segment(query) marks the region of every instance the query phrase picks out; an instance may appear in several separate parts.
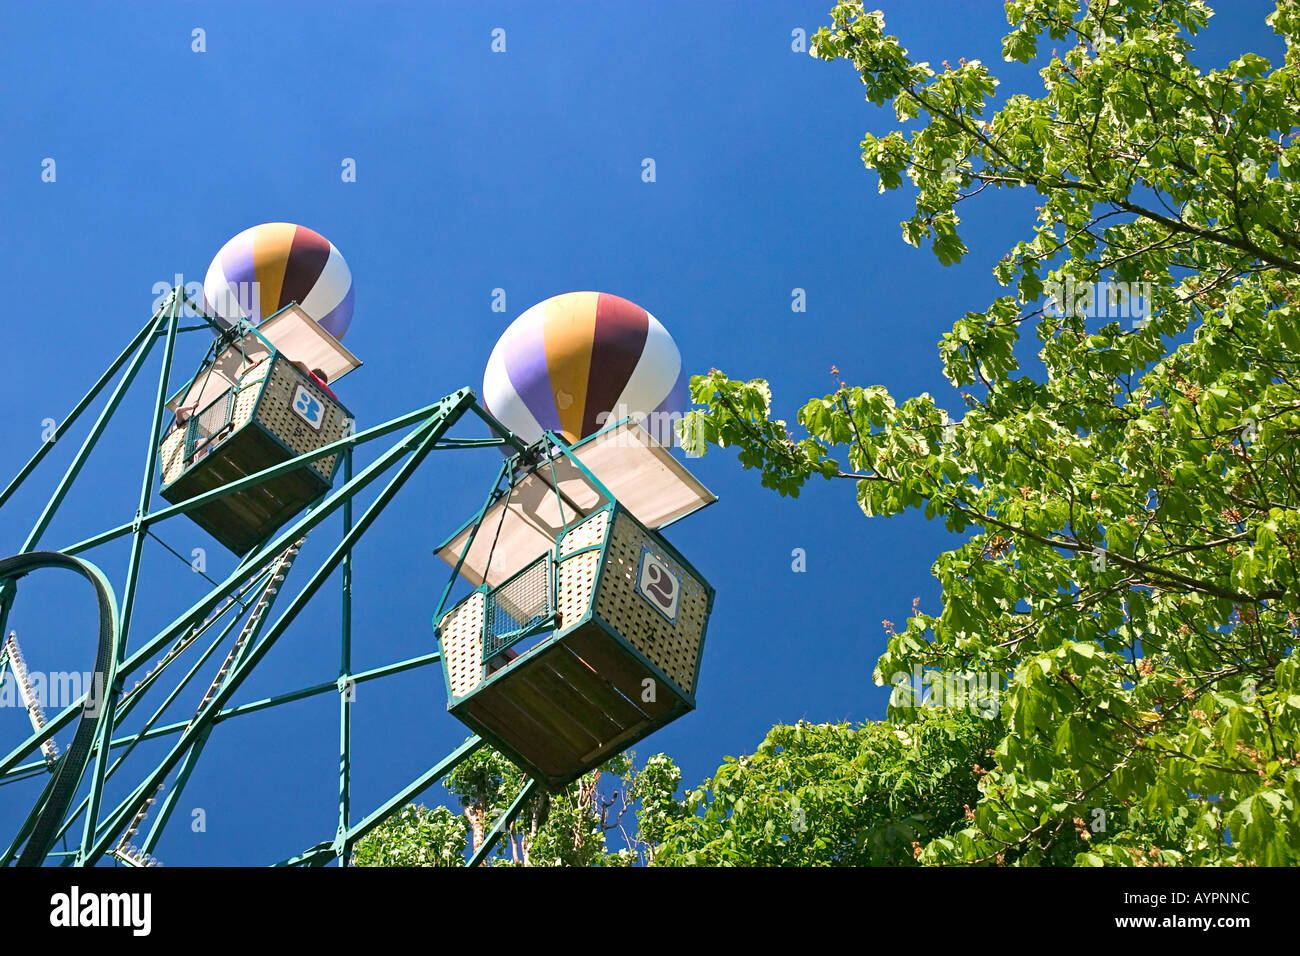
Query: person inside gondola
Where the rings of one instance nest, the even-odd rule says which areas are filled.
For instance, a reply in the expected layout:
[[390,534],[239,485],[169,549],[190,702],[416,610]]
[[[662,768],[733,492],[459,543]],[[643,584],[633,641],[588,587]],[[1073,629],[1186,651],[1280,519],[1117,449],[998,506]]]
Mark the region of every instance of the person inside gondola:
[[337,396],[329,386],[327,376],[325,372],[318,368],[314,368],[309,373],[314,383],[319,387],[331,398],[337,401]]
[[337,396],[329,386],[326,373],[322,370],[318,368],[309,369],[302,361],[294,361],[293,364],[301,371],[330,398],[337,401]]

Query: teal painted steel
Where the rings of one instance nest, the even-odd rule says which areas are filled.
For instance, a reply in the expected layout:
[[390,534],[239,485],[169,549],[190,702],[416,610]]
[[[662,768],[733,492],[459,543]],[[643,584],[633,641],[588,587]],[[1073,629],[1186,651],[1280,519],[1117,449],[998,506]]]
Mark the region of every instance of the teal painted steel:
[[[350,505],[351,497],[386,469],[411,451],[410,445],[417,441],[419,445],[399,474],[366,513],[365,524],[369,524],[379,508],[383,507],[408,475],[436,445],[444,432],[474,400],[472,392],[463,390],[434,406],[434,414],[425,416],[425,421],[409,436],[355,480],[348,478],[345,497],[332,497],[321,511],[305,518],[298,524],[317,523],[340,505]],[[276,546],[285,535],[281,535],[277,540],[268,542],[241,565],[240,569],[204,599],[138,652],[121,661],[119,679],[143,664],[145,659],[161,651],[162,645],[176,637],[179,632],[193,625],[218,602],[235,588],[264,554]],[[113,838],[122,819],[122,813],[146,794],[152,781],[146,779],[115,812],[102,819],[86,801],[81,810],[86,811],[87,829],[95,834],[95,843],[88,852],[79,853],[77,862],[90,862],[106,849],[105,841]],[[200,714],[198,722],[205,726],[200,735],[180,746],[189,755],[182,772],[187,774],[197,758],[197,748],[218,720],[307,696],[325,688],[307,688],[302,691],[236,708],[210,708],[208,714]],[[361,680],[370,679],[437,661],[437,654],[423,656],[356,676]],[[161,728],[153,732],[147,729],[127,739],[112,739],[104,750],[109,751],[124,745],[128,747],[141,740],[163,735],[170,728]],[[84,698],[48,724],[40,736],[44,738],[66,724],[75,714],[75,708],[85,702]],[[6,757],[0,773],[9,778],[25,768],[14,768],[15,762],[28,747],[23,745]],[[309,589],[313,591],[340,556],[337,550],[335,555],[317,575]],[[350,554],[352,544],[365,528],[359,525],[354,534],[346,535],[344,552]],[[147,844],[153,845],[165,819],[160,818],[152,829]],[[241,678],[255,662],[254,654],[237,670]],[[285,615],[276,625],[276,631],[283,631],[291,619]],[[137,535],[148,523],[138,520],[131,525]],[[149,463],[152,469],[157,445],[151,443]],[[141,511],[147,510],[147,487],[143,492]],[[299,608],[311,595],[305,591],[298,599]],[[123,715],[133,701],[129,698],[119,717]],[[341,848],[345,853],[351,848],[348,842]],[[114,769],[122,763],[120,759],[114,763]],[[258,647],[259,652],[265,647],[265,643]],[[377,437],[377,431],[367,437]],[[348,442],[349,449],[354,442]],[[222,701],[229,695],[222,695]]]
[[553,576],[553,554],[549,550],[495,587],[486,591],[484,622],[481,647],[481,656],[483,664],[519,641],[548,629],[555,622],[555,590]]
[[[337,858],[340,866],[348,866],[353,845],[347,838],[350,821],[351,791],[351,709],[356,685],[351,672],[351,625],[352,549],[348,548],[342,560],[340,659],[339,687],[340,691],[339,763],[340,767],[338,821],[336,834]],[[343,529],[345,536],[352,531],[352,501],[348,498],[343,507]],[[343,452],[344,482],[351,482],[353,469],[352,449]]]
[[[100,736],[104,721],[102,701],[91,700],[83,703],[77,729],[67,749],[57,763],[47,785],[4,855],[0,857],[0,865],[7,865],[16,855],[20,865],[33,865],[42,861],[57,839],[57,828],[82,781],[91,757],[93,741]],[[113,672],[120,635],[120,617],[112,586],[101,570],[89,562],[54,552],[29,552],[0,560],[0,580],[8,581],[44,568],[60,568],[74,571],[87,579],[94,589],[97,603],[99,632],[93,674],[107,685]],[[49,733],[39,735],[44,739]]]
[[[141,518],[140,523],[152,525],[179,514],[184,514],[213,501],[293,470],[303,465],[347,448],[351,448],[428,418],[440,405],[437,403],[329,444],[177,504],[162,508]],[[135,528],[135,522],[129,522],[61,549],[64,554],[79,554],[129,533]]]
[[[473,392],[465,388],[421,409],[298,456],[277,436],[272,436],[286,451],[287,461],[181,503],[150,511],[177,335],[218,327],[211,317],[202,315],[205,325],[179,326],[184,290],[175,291],[55,431],[62,438],[117,376],[111,395],[29,535],[26,551],[38,543],[159,338],[164,346],[137,511],[131,520],[70,546],[67,553],[83,553],[128,535],[131,540],[114,643],[110,700],[93,727],[98,746],[89,766],[90,790],[76,807],[64,811],[55,832],[61,838],[80,826],[80,846],[72,852],[43,848],[49,860],[90,864],[121,849],[120,837],[139,826],[139,807],[175,771],[179,781],[159,803],[143,842],[145,853],[155,848],[212,731],[223,721],[441,661],[440,651],[358,673],[351,671],[352,548],[431,451],[507,446],[551,471],[551,489],[563,507],[564,529],[572,525],[565,497],[555,481],[552,448],[569,457],[589,481],[609,499],[609,493],[572,452],[556,435],[527,447],[477,404]],[[253,548],[230,574],[129,654],[126,647],[139,588],[147,585],[141,566],[142,541],[155,524],[329,456],[336,456],[330,482],[343,470],[342,488],[328,491],[280,530]],[[231,698],[334,570],[342,569],[339,678],[237,706]],[[231,670],[191,720],[162,722],[170,707],[232,633],[249,609],[242,597],[265,581],[262,570],[271,558],[342,511],[342,538],[274,621],[264,615],[228,656]],[[320,865],[333,861],[346,866],[357,840],[487,742],[502,743],[478,734],[354,825],[352,821],[351,699],[341,692],[338,729],[340,759],[336,836],[287,862]],[[83,694],[0,759],[0,783],[48,772],[43,762],[25,763],[46,739],[74,723],[90,698]],[[493,633],[511,642],[554,626],[558,537],[554,548],[539,557],[548,614],[525,613],[518,627]],[[142,779],[129,781],[124,800],[105,812],[106,781],[124,772],[140,743],[165,739],[168,752]],[[200,657],[141,726],[128,731],[124,722],[167,674],[168,688],[180,655]],[[351,453],[362,444],[407,427],[410,431],[354,476]],[[540,782],[535,780],[495,825],[470,862],[482,862]],[[496,437],[455,439],[446,434],[466,410],[488,425]],[[0,495],[0,507],[30,478],[51,449],[42,445]],[[352,522],[352,501],[386,473],[390,478],[356,523]],[[122,682],[161,656],[161,665],[137,690],[121,695]],[[237,391],[228,388],[217,407],[223,412],[212,431],[230,423]],[[508,462],[502,469],[474,523],[480,523],[510,471]],[[204,409],[187,421],[186,454],[193,451]],[[517,575],[490,594],[493,606],[506,607],[507,588],[523,579]],[[0,624],[13,601],[15,588],[0,583]],[[241,326],[212,343],[213,348],[250,330]],[[459,563],[438,605],[445,608],[459,569]],[[259,382],[258,403],[265,397],[266,382]],[[131,866],[141,862],[122,854],[119,859]],[[202,636],[211,628],[219,631],[214,641]],[[525,600],[522,613],[536,610]],[[168,649],[181,642],[174,659]],[[565,630],[583,622],[565,621]]]
[[[107,691],[99,704],[99,723],[96,736],[97,750],[92,771],[86,821],[78,860],[83,860],[94,835],[94,822],[98,815],[110,753],[109,744],[115,722],[115,714],[122,685],[119,671],[124,658],[132,624],[140,564],[147,528],[140,526],[134,532],[128,562],[112,669],[106,681]],[[180,297],[173,291],[163,358],[156,394],[152,426],[149,433],[136,517],[147,515],[159,453],[157,438],[161,428],[180,312],[182,308]]]
[[[213,716],[214,725],[235,717],[259,712],[274,707],[319,695],[338,692],[338,681],[329,681],[255,701],[223,709]],[[437,653],[431,653],[354,674],[353,679],[356,685],[438,662],[440,658]],[[130,747],[138,742],[178,734],[190,724],[186,720],[155,727],[113,739],[111,746],[115,749]],[[21,765],[0,776],[0,780],[8,781],[21,778],[34,772],[44,772],[49,768],[45,760]],[[208,650],[204,660],[218,647],[226,635],[222,635]],[[110,776],[116,770],[110,766]]]
[[[455,422],[473,400],[472,392],[462,389],[460,401],[452,401],[444,413],[427,425],[416,430],[418,445],[355,525],[297,595],[245,661],[231,671],[226,683],[196,717],[194,726],[186,730],[168,754],[129,800],[132,805],[138,805],[140,791],[152,792],[176,764],[215,712],[223,707],[233,693],[339,564],[343,555],[365,531],[431,450],[433,442]],[[77,859],[83,865],[93,865],[107,850],[114,834],[122,828],[127,812],[122,804],[109,815],[98,838]],[[300,526],[317,524],[341,505],[341,493],[336,493],[319,509],[312,511],[281,537],[296,540],[311,529]],[[375,478],[378,466],[395,453],[390,454],[368,467],[356,481]],[[394,449],[398,458],[409,450],[403,441]]]
[[[138,742],[155,736],[150,730],[154,724],[182,692],[204,664],[224,641],[239,620],[238,614],[210,645],[140,730],[132,737],[120,742],[126,749],[109,768],[106,777],[110,779],[130,754]],[[87,795],[67,817],[57,836],[61,840],[85,810],[90,800]],[[117,721],[121,721],[141,698],[128,694],[117,713]],[[11,773],[18,774],[24,767],[17,767]],[[187,721],[177,727],[178,730],[188,725]],[[221,618],[213,618],[213,623]],[[120,746],[116,742],[111,746]]]
[[[154,336],[150,335],[141,346],[111,394],[109,399],[48,502],[44,510],[20,550],[24,552],[33,550],[85,464],[88,458],[152,349]],[[161,310],[155,317],[151,327],[156,329],[167,315]]]
[[527,445],[514,435],[512,431],[493,416],[481,405],[476,403],[471,410],[479,418],[506,443],[513,447],[518,454],[527,451]]
[[52,449],[56,443],[78,419],[112,378],[140,346],[152,336],[160,319],[165,314],[162,308],[150,319],[131,342],[62,421],[57,424],[48,441],[43,441],[39,449],[17,474],[0,494],[0,508],[5,504],[13,493],[35,469]]
[[486,834],[482,843],[472,855],[467,865],[475,868],[485,859],[508,827],[512,824],[528,801],[534,794],[538,787],[538,780],[532,777],[526,783],[509,807],[498,819],[490,831]]
[[[355,844],[396,811],[417,797],[479,749],[485,741],[477,737],[471,737],[445,758],[387,800],[383,804],[348,831],[344,839],[349,844]],[[320,865],[337,856],[338,838],[334,842],[322,843],[294,857],[278,862],[275,866],[313,866]]]

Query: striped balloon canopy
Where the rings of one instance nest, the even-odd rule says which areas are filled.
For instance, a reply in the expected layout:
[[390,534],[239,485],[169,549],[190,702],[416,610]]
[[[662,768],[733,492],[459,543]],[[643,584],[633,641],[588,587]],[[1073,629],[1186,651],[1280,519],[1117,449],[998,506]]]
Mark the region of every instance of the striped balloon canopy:
[[573,443],[626,416],[644,416],[643,425],[662,445],[674,443],[673,421],[688,407],[680,354],[671,336],[657,319],[641,307],[619,296],[596,292],[571,292],[549,298],[524,311],[505,331],[491,353],[484,378],[483,396],[486,409],[527,443],[541,439],[544,430],[552,430]]
[[324,237],[307,227],[279,221],[250,227],[229,240],[217,253],[206,274],[203,291],[206,310],[231,323],[242,318],[256,325],[294,301],[334,337],[341,339],[350,324],[355,296],[350,270],[338,249]]

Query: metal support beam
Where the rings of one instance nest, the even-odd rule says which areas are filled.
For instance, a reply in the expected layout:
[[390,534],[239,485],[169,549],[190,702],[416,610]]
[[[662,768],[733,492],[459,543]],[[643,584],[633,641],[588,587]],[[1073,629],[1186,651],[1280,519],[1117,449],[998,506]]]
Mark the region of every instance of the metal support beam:
[[[152,349],[154,337],[150,336],[140,347],[78,451],[21,548],[21,552],[28,552],[34,549],[80,472]],[[161,310],[152,321],[150,328],[157,328],[166,316]],[[10,486],[17,487],[19,478]]]
[[[151,511],[177,335],[220,325],[196,306],[205,325],[181,326],[181,314],[189,299],[177,288],[0,494],[0,507],[11,499],[62,438],[111,385],[110,395],[27,536],[22,552],[35,550],[159,340],[164,344],[136,513],[132,520],[53,554],[68,566],[84,564],[71,556],[124,537],[131,539],[119,605],[110,587],[105,598],[114,604],[100,696],[89,690],[0,760],[0,785],[48,771],[44,761],[21,765],[42,743],[83,717],[71,755],[55,766],[49,782],[4,858],[28,863],[60,857],[63,865],[92,865],[109,852],[120,835],[140,828],[142,801],[154,796],[172,773],[178,776],[155,815],[143,845],[146,852],[154,848],[212,731],[222,721],[331,691],[340,693],[337,827],[334,838],[285,863],[348,866],[357,842],[485,744],[475,735],[356,824],[351,821],[352,690],[361,683],[440,661],[440,654],[427,654],[358,673],[352,671],[353,547],[432,451],[527,447],[506,427],[478,405],[471,389],[461,389],[437,402],[187,500]],[[322,495],[308,510],[243,557],[234,571],[165,627],[128,654],[142,573],[145,540],[154,525],[336,454],[343,456],[343,487]],[[157,724],[241,619],[245,605],[235,595],[264,577],[266,562],[341,510],[342,538],[259,640],[268,616],[254,613],[211,688],[191,720]],[[338,679],[239,705],[228,702],[336,569],[342,569]],[[141,727],[122,734],[122,723],[166,669],[233,609],[234,617]],[[141,742],[170,737],[170,750],[111,812],[105,812],[106,785]],[[470,864],[484,860],[538,786],[531,779],[476,852]],[[409,427],[410,431],[354,476],[353,451],[362,444]],[[445,433],[469,410],[491,430],[492,438],[448,438]],[[391,470],[385,485],[354,523],[353,498]],[[0,625],[7,616],[21,571],[0,579]],[[157,669],[124,695],[123,681],[164,654]],[[75,827],[80,828],[79,848],[56,851],[53,844]],[[479,519],[493,500],[508,466],[504,465]],[[12,664],[0,653],[0,682]],[[74,795],[81,793],[80,805],[68,812]]]
[[[178,762],[183,754],[209,724],[214,713],[222,708],[233,693],[340,563],[344,554],[370,526],[409,477],[428,455],[434,442],[453,424],[473,401],[472,393],[464,389],[443,413],[421,429],[418,443],[408,458],[351,530],[293,600],[263,639],[230,674],[227,681],[195,718],[193,725],[181,734],[180,740],[131,797],[110,814],[92,843],[82,851],[77,862],[83,865],[93,865],[108,849],[114,836],[125,824],[133,806],[138,806],[142,793],[151,793]],[[306,532],[298,532],[291,540],[295,540]]]
[[0,495],[0,508],[3,506],[52,449],[59,439],[70,429],[127,360],[155,330],[165,310],[160,308],[84,396],[55,428],[48,439],[42,442],[41,447],[23,467]]
[[[262,566],[291,542],[306,534],[324,521],[348,499],[369,485],[432,433],[440,434],[456,422],[473,400],[473,392],[463,388],[433,406],[437,411],[363,470],[351,483],[335,491],[318,506],[246,558],[223,582],[176,619],[154,638],[128,657],[119,669],[119,676],[124,678],[155,657],[167,646],[200,621],[248,577],[248,569]],[[40,745],[34,734],[0,760],[0,775],[4,774]],[[66,726],[79,714],[84,695],[47,722],[46,737]],[[426,445],[421,460],[429,450]]]
[[[310,464],[321,458],[350,449],[418,422],[425,421],[440,411],[446,399],[419,410],[338,440],[238,480],[143,516],[139,521],[146,526],[152,526],[175,515],[184,514],[224,497]],[[132,521],[61,549],[65,554],[78,554],[130,533],[136,526]],[[435,445],[435,450],[450,450],[455,446],[442,447]]]
[[[337,857],[340,866],[347,867],[352,847],[346,837],[350,820],[351,710],[356,685],[351,676],[351,613],[352,551],[350,547],[344,554],[342,565],[341,605],[340,667],[339,678],[340,702],[339,751],[339,799],[336,838]],[[352,530],[351,500],[343,507],[343,530],[345,538]],[[346,481],[351,481],[353,467],[352,450],[348,448],[344,453],[343,467]]]
[[435,629],[441,619],[449,597],[465,560],[474,541],[485,514],[497,496],[501,480],[506,476],[510,466],[507,461],[501,465],[496,479],[480,510],[472,521],[466,542],[453,569],[434,613],[433,622]]
[[[17,855],[20,864],[33,865],[40,863],[51,848],[55,839],[54,834],[82,780],[99,727],[100,714],[117,643],[118,610],[111,586],[101,571],[89,562],[52,552],[34,552],[0,560],[0,580],[12,579],[42,568],[61,568],[74,571],[87,579],[95,589],[99,625],[92,683],[97,684],[83,698],[79,706],[80,720],[71,742],[59,760],[56,769],[12,843],[0,859],[0,866],[5,865]],[[54,732],[51,724],[32,734],[42,742]]]
[[467,865],[471,867],[477,866],[483,861],[506,830],[513,822],[527,801],[533,794],[537,788],[538,782],[536,778],[530,778],[519,794],[485,837],[481,845],[472,855]]
[[[217,637],[148,720],[142,729],[129,738],[119,743],[127,748],[108,769],[107,778],[111,778],[134,749],[137,743],[150,737],[149,730],[184,689],[202,666],[224,641],[239,620],[238,614]],[[88,795],[67,815],[55,838],[62,839],[85,810],[89,802]],[[119,721],[138,699],[126,694],[126,705],[118,713]],[[11,772],[16,774],[24,768],[20,767]],[[179,724],[177,730],[183,729],[184,724]]]
[[[93,839],[110,753],[109,745],[115,726],[115,714],[121,688],[118,670],[124,660],[133,616],[140,565],[147,527],[139,525],[133,535],[121,605],[114,657],[107,681],[107,691],[99,705],[99,724],[96,736],[96,753],[90,781],[90,790],[81,850],[85,854]],[[182,310],[181,295],[174,290],[169,303],[168,330],[159,377],[136,515],[137,520],[148,511],[159,454],[157,439],[162,424],[179,317]]]
[[[450,754],[388,800],[360,822],[350,829],[345,841],[354,845],[392,814],[421,794],[484,745],[484,740],[476,735],[471,737]],[[317,866],[323,865],[336,856],[336,843],[322,843],[297,856],[280,862],[276,866],[307,865]]]
[[[269,575],[260,596],[235,642],[200,704],[200,710],[217,690],[228,671],[245,659],[267,619],[267,615],[279,593],[280,584],[290,571],[294,560],[303,544],[301,540],[284,551],[270,568]],[[152,853],[184,790],[215,725],[211,723],[185,756],[172,787],[163,800],[148,833],[139,847],[146,856]],[[124,844],[128,842],[133,829],[148,811],[148,802],[138,807],[135,819],[121,840]],[[190,723],[198,717],[197,710]]]
[[[269,708],[323,694],[338,691],[337,681],[329,681],[255,701],[223,709],[214,716],[213,723],[219,723],[231,718],[259,712]],[[353,681],[358,684],[439,662],[442,656],[435,652],[354,674]],[[181,733],[188,725],[190,721],[178,721],[173,723],[115,738],[111,746],[115,749],[132,746],[138,742]],[[42,772],[47,768],[44,760],[15,767],[0,778],[0,786],[18,779],[24,779],[34,772]],[[215,649],[215,644],[206,652],[210,655]],[[110,777],[115,768],[110,766]]]
[[517,437],[514,432],[502,423],[477,403],[473,409],[474,414],[479,418],[497,435],[518,452],[522,453],[527,451],[528,446]]

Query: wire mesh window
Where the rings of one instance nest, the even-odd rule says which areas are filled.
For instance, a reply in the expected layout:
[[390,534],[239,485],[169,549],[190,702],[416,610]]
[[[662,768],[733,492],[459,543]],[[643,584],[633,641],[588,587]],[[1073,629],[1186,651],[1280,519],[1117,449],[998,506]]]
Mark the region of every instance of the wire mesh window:
[[551,554],[546,553],[488,594],[483,651],[484,660],[488,660],[519,639],[538,632],[553,615],[552,572]]
[[228,390],[204,408],[187,419],[186,452],[186,460],[192,458],[195,453],[214,436],[223,430],[229,422],[231,401],[233,397],[233,390]]

